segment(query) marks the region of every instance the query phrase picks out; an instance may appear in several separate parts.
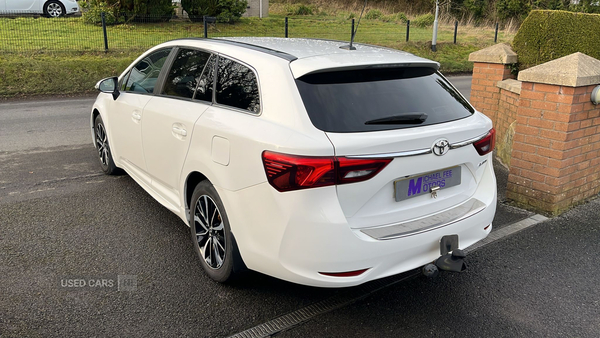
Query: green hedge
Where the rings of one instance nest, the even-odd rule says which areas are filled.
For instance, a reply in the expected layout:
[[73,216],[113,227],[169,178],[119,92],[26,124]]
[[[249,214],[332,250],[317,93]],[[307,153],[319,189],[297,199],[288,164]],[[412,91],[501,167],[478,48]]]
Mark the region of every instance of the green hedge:
[[563,11],[533,10],[522,24],[513,41],[513,48],[518,55],[521,70],[522,69],[544,63],[579,51],[600,60],[600,39],[598,35],[600,31],[600,14],[586,14]]

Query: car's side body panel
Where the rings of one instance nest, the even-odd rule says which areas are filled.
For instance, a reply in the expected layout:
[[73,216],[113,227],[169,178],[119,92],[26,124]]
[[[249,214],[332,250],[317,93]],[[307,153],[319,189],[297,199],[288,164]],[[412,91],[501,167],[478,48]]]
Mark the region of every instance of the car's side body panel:
[[[182,193],[180,189],[181,171],[184,165],[196,122],[210,106],[205,103],[197,101],[181,100],[158,96],[151,99],[144,109],[142,128],[142,139],[146,169],[152,180],[152,186],[171,204],[179,210],[184,208],[180,197]],[[177,104],[177,109],[173,108],[173,99]]]
[[40,0],[6,0],[6,6],[7,10],[14,11],[19,11],[35,13],[41,13],[42,7],[44,1]]

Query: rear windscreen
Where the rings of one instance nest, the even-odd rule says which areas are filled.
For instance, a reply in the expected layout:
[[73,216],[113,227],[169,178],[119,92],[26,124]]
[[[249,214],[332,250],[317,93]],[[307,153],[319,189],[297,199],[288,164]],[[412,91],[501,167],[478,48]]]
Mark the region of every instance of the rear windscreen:
[[345,71],[327,72],[308,74],[296,80],[297,86],[312,123],[319,129],[328,132],[360,132],[410,128],[435,124],[461,119],[472,115],[474,111],[467,101],[455,90],[449,82],[433,69],[429,68],[377,68]]

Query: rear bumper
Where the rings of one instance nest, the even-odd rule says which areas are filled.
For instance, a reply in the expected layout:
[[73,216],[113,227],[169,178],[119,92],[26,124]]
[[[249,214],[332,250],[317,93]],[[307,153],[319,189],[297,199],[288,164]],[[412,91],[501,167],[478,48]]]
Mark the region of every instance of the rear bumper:
[[[491,164],[487,164],[486,173],[472,197],[483,203],[482,209],[468,216],[438,227],[393,239],[379,240],[367,235],[360,229],[351,229],[339,204],[335,187],[329,187],[282,193],[278,193],[267,182],[235,192],[217,188],[223,201],[244,262],[251,269],[282,279],[301,284],[323,287],[342,287],[353,286],[420,267],[440,257],[439,241],[444,235],[458,234],[460,248],[464,249],[489,235],[496,207],[496,182]],[[322,275],[318,272],[343,272],[367,269],[365,273],[355,277],[334,277]]]

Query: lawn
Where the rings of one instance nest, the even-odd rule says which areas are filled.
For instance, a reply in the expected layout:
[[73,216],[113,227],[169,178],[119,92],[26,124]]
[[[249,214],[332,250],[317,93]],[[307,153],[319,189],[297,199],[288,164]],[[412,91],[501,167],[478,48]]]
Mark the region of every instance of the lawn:
[[[26,17],[22,18],[0,18],[0,51],[7,52],[67,51],[73,52],[104,51],[104,43],[102,27],[84,23],[81,17],[58,19]],[[173,20],[165,23],[132,23],[106,27],[109,50],[143,50],[159,43],[178,38],[203,36],[203,24]],[[305,37],[344,40],[349,40],[352,20],[337,16],[317,16],[297,16],[289,18],[289,37]],[[284,16],[272,15],[266,18],[242,18],[239,23],[210,25],[208,33],[209,37],[243,36],[267,36],[284,37]],[[406,24],[399,22],[389,22],[362,19],[355,41],[397,48],[402,46],[406,39]],[[494,39],[494,30],[490,28],[459,27],[457,41],[463,44],[491,44]],[[410,41],[420,42],[432,40],[432,28],[410,27]],[[438,39],[440,43],[453,41],[454,27],[441,25],[438,32]],[[497,39],[501,42],[511,40],[513,35],[500,31]]]
[[[159,43],[178,38],[203,36],[203,24],[174,20],[164,23],[132,23],[107,27],[108,51],[104,53],[104,39],[101,27],[84,23],[82,18],[68,18],[54,19],[26,17],[22,18],[0,17],[0,97],[47,94],[75,94],[93,91],[93,84],[100,78],[119,74],[140,52]],[[472,70],[472,64],[467,61],[469,53],[494,44],[494,28],[458,27],[457,45],[453,43],[454,26],[441,25],[438,32],[438,52],[432,52],[430,46],[432,28],[410,27],[410,41],[406,43],[406,24],[400,22],[376,20],[367,20],[363,17],[355,41],[379,45],[403,50],[440,62],[442,71],[446,73],[463,73]],[[343,40],[349,41],[352,21],[343,15],[290,16],[288,29],[289,37],[304,37]],[[271,15],[266,18],[244,18],[238,23],[209,25],[208,37],[247,36],[268,36],[283,37],[285,16]],[[510,41],[514,34],[499,31],[498,42]]]

